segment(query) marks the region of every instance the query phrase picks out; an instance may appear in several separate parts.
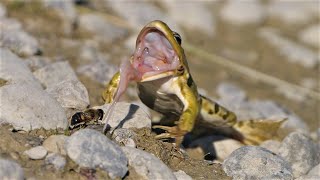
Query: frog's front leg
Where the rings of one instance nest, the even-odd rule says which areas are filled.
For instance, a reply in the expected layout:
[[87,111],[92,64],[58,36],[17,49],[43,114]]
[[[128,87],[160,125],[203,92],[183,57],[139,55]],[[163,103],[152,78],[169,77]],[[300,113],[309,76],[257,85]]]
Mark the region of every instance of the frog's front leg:
[[109,82],[105,89],[102,93],[102,97],[105,102],[106,103],[110,103],[114,100],[114,96],[118,88],[120,80],[120,72],[118,71],[119,72],[115,73],[111,80]]
[[199,114],[200,104],[198,100],[198,94],[185,83],[184,84],[182,80],[181,82],[183,83],[178,83],[179,88],[178,88],[180,92],[177,92],[176,94],[182,102],[184,105],[183,111],[176,126],[172,127],[156,125],[152,127],[162,129],[168,131],[166,132],[156,136],[156,139],[173,138],[175,138],[176,146],[179,147],[183,140],[184,135],[192,131],[193,128],[198,115]]

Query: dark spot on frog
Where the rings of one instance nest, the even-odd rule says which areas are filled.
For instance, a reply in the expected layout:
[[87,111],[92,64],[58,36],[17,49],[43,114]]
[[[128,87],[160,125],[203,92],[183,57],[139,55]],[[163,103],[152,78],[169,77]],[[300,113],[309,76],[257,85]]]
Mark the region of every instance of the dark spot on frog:
[[214,113],[212,109],[209,109],[208,113],[211,115]]

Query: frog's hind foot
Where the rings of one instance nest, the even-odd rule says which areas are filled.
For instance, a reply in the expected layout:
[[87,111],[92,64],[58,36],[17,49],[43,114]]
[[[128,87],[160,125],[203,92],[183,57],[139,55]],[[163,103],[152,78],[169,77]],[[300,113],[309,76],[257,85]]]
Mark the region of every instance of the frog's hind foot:
[[161,129],[167,131],[164,133],[162,133],[154,137],[159,140],[172,138],[175,139],[176,147],[180,147],[181,144],[183,140],[184,136],[187,132],[183,130],[179,129],[179,127],[175,126],[171,127],[167,126],[156,125],[151,128],[156,129]]

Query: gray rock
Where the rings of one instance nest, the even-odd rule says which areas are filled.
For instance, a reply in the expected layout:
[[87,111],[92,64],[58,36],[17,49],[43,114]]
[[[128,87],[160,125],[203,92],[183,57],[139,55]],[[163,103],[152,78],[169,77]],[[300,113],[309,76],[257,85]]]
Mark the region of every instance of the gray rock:
[[127,165],[127,159],[120,147],[110,140],[105,136],[99,132],[94,130],[88,129],[81,129],[70,136],[66,142],[66,148],[68,156],[79,165],[82,167],[93,168],[100,168],[106,171],[112,179],[113,178],[119,177],[122,178],[126,174],[128,170]]
[[4,28],[0,30],[0,47],[4,47],[8,48],[20,56],[23,56],[28,57],[34,55],[40,54],[41,52],[37,39],[25,32],[21,30],[12,30]]
[[275,47],[278,52],[282,55],[286,57],[285,59],[289,61],[289,62],[301,64],[303,66],[307,68],[315,68],[315,67],[320,61],[320,59],[317,53],[297,43],[296,43],[289,39],[280,35],[275,29],[269,28],[264,28],[259,30],[258,35],[260,37],[264,40],[268,42],[273,46]]
[[20,58],[7,49],[0,48],[0,52],[1,56],[0,61],[1,66],[0,67],[0,78],[7,80],[9,84],[22,83],[26,83],[30,84],[35,88],[42,89],[41,85],[39,82],[33,75],[24,61]]
[[25,154],[31,159],[36,160],[43,159],[47,154],[47,150],[42,146],[38,146],[34,147],[28,150],[24,151],[24,155]]
[[104,85],[110,81],[110,80],[113,76],[118,70],[118,68],[110,63],[108,63],[104,61],[99,61],[84,65],[77,68],[77,73],[82,74]]
[[67,60],[62,62],[58,62],[51,64],[48,65],[33,72],[34,76],[47,88],[56,86],[59,83],[68,80],[78,80],[78,79],[75,73]]
[[320,176],[314,175],[302,175],[304,176],[299,176],[301,177],[294,179],[297,180],[319,180],[320,178]]
[[50,152],[57,153],[64,155],[66,155],[66,150],[64,145],[66,140],[68,137],[69,136],[61,135],[52,135],[46,139],[43,143],[43,145],[46,149],[46,150]]
[[5,17],[7,13],[7,11],[5,7],[1,4],[0,5],[0,18],[3,17]]
[[129,147],[122,147],[122,149],[128,158],[129,163],[139,175],[145,179],[150,179],[159,180],[163,179],[170,180],[175,180],[176,178],[172,171],[161,161],[153,155],[141,150],[135,148]]
[[[122,102],[118,102],[115,107],[112,116],[109,121],[108,124],[112,128],[130,128],[134,127],[137,128],[141,128],[146,127],[151,128],[151,121],[150,119],[143,109],[136,105],[128,103]],[[96,109],[102,109],[105,113],[107,112],[110,105],[111,104],[106,104],[102,106],[93,107]]]
[[95,63],[101,61],[109,62],[110,56],[108,54],[104,54],[100,52],[99,51],[97,45],[90,42],[87,42],[86,44],[81,47],[80,54],[79,56],[83,61],[91,63]]
[[246,2],[239,0],[234,0],[232,1],[227,1],[227,2],[222,9],[220,15],[222,19],[231,24],[237,25],[258,24],[262,23],[264,20],[266,16],[266,11],[264,7],[262,5],[260,1],[246,1]]
[[45,163],[47,164],[51,164],[53,165],[55,169],[60,170],[61,170],[65,167],[66,163],[66,158],[60,155],[61,154],[54,153],[50,153],[50,155],[49,153],[45,159]]
[[119,144],[123,144],[125,146],[131,147],[135,148],[136,147],[136,143],[135,143],[134,139],[136,136],[136,135],[132,130],[124,128],[118,128],[120,129],[115,129],[112,134],[112,139],[113,139]]
[[24,174],[23,170],[20,165],[15,162],[9,160],[1,159],[0,160],[0,179],[17,180],[23,180],[24,178]]
[[89,105],[89,103],[90,105],[88,92],[85,86],[78,80],[65,80],[53,86],[48,87],[46,90],[50,95],[56,99],[65,110],[68,119],[77,111],[86,109]]
[[311,138],[299,132],[294,132],[290,134],[283,140],[279,150],[279,155],[283,157],[285,160],[291,164],[293,170],[293,174],[295,178],[305,174],[320,162],[318,154],[318,150],[315,144],[313,143]]
[[25,61],[27,64],[30,70],[33,72],[50,64],[50,59],[48,57],[38,56],[33,56],[27,59],[25,59]]
[[235,85],[227,82],[222,82],[224,83],[220,83],[217,87],[217,92],[221,100],[225,102],[235,103],[239,103],[243,101],[247,98],[246,92],[242,89]]
[[66,128],[68,124],[65,113],[63,109],[56,100],[52,98],[44,91],[27,83],[18,83],[16,84],[11,84],[3,86],[0,89],[1,102],[0,105],[0,124],[4,123],[8,123],[13,125],[15,129],[27,131],[40,128],[51,129],[62,128]]
[[315,47],[320,48],[320,42],[319,38],[320,32],[320,24],[314,24],[316,25],[312,25],[302,30],[298,35],[299,40],[307,44]]
[[281,145],[281,142],[273,140],[267,140],[260,144],[260,146],[269,150],[277,154],[279,153],[279,149]]
[[263,148],[254,146],[245,146],[238,149],[231,154],[223,163],[223,168],[227,175],[233,177],[233,179],[278,179],[284,180],[288,179],[289,180],[293,179],[292,170],[289,164],[279,156]]
[[320,177],[320,164],[317,165],[311,169],[308,173],[308,175],[312,176],[316,176]]
[[95,14],[84,14],[79,17],[79,28],[83,30],[87,31],[92,34],[95,35],[95,39],[98,41],[107,43],[111,43],[121,38],[125,37],[128,33],[128,31],[124,28],[111,23],[112,22],[108,21],[102,16]]
[[20,22],[15,19],[11,18],[1,18],[0,16],[0,29],[3,30],[7,31],[11,30],[9,31],[21,30],[22,28],[22,26]]
[[176,172],[174,172],[174,176],[175,175],[177,180],[192,180],[192,179],[188,174],[187,175],[184,171],[180,170]]
[[[166,6],[170,16],[171,17],[176,21],[185,27],[188,28],[195,30],[199,30],[205,33],[210,36],[213,36],[215,32],[215,20],[213,15],[210,11],[210,10],[207,6],[206,2],[198,1],[200,2],[195,3],[191,1],[171,0],[162,1],[165,5]],[[185,13],[185,12],[188,12],[189,15],[187,19]]]

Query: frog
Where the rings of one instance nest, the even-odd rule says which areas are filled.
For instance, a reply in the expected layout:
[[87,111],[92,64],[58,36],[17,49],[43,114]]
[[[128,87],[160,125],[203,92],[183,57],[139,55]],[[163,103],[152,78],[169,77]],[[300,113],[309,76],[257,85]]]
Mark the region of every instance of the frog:
[[[269,129],[276,129],[281,125],[283,121],[278,121],[273,123],[258,121],[238,122],[235,113],[222,106],[216,102],[200,94],[191,74],[187,59],[182,46],[182,39],[180,34],[170,29],[168,25],[162,21],[158,20],[154,20],[145,25],[140,32],[137,37],[135,50],[129,61],[124,61],[120,66],[120,71],[116,72],[107,85],[101,96],[107,104],[112,103],[104,118],[105,127],[103,131],[105,132],[108,122],[116,103],[127,87],[129,82],[136,82],[138,96],[142,102],[151,109],[169,118],[173,118],[175,122],[173,126],[163,125],[154,125],[153,128],[162,129],[165,133],[158,134],[155,139],[174,139],[177,146],[180,146],[186,134],[190,133],[197,128],[209,125],[213,127],[235,129],[239,131],[246,131],[249,136],[253,136],[255,141],[262,141],[264,134]],[[253,128],[257,122],[264,131],[261,136],[257,135],[260,131]]]

